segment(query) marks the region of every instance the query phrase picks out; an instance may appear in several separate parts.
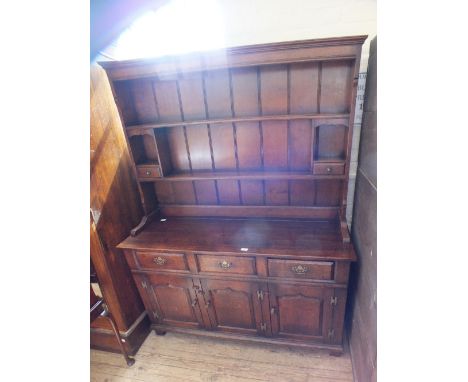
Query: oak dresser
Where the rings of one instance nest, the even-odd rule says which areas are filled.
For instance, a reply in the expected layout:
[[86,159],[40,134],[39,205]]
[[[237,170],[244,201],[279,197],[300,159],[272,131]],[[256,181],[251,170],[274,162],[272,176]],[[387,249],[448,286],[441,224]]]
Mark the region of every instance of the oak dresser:
[[345,219],[350,153],[361,46],[367,36],[308,40],[229,48],[225,50],[151,59],[101,63],[108,75],[133,159],[140,194],[146,215],[126,240],[119,244],[130,267],[150,319],[157,334],[173,331],[225,338],[327,349],[334,353],[342,352],[343,328],[350,263],[356,260]]

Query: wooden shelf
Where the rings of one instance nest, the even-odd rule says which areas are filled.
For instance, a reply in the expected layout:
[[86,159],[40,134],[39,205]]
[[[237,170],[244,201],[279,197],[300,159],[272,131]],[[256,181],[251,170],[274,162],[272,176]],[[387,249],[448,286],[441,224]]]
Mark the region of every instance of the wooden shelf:
[[302,180],[325,179],[344,179],[346,175],[315,175],[311,172],[289,171],[244,171],[246,172],[238,171],[207,171],[205,172],[191,172],[178,173],[155,179],[138,179],[141,181],[184,181],[205,180],[242,179],[246,180],[253,179],[267,179],[278,180],[282,179],[289,180]]
[[328,119],[349,118],[349,114],[288,114],[284,115],[266,115],[262,116],[240,117],[233,118],[211,119],[172,122],[154,123],[149,123],[126,126],[126,130],[144,130],[161,128],[183,126],[200,125],[211,124],[209,125],[219,124],[245,122],[252,122],[292,120]]

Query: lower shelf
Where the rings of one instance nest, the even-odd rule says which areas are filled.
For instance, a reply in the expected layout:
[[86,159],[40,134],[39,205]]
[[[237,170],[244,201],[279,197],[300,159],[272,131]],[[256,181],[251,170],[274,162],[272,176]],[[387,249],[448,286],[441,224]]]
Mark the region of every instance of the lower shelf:
[[[120,333],[125,342],[123,343],[128,353],[132,356],[136,354],[150,332],[150,321],[145,311],[142,313],[142,319],[137,319],[129,330],[125,333]],[[94,328],[92,327],[90,331],[90,342],[91,348],[110,352],[121,353],[116,337],[113,331],[109,329],[99,328]]]
[[270,344],[284,346],[289,346],[303,348],[325,350],[329,351],[331,355],[340,356],[343,352],[343,345],[336,345],[297,341],[288,340],[280,338],[264,337],[247,336],[239,334],[234,334],[222,332],[196,329],[191,329],[155,324],[151,324],[151,329],[156,330],[193,335],[207,337],[234,340],[246,342]]

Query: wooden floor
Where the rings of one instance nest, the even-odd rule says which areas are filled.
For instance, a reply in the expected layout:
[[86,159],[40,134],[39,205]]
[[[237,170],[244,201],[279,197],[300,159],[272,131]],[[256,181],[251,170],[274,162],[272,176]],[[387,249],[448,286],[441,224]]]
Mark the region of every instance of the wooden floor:
[[150,381],[155,382],[190,381],[267,381],[310,382],[353,381],[349,350],[339,357],[331,356],[324,351],[294,349],[290,347],[243,343],[169,333],[164,336],[156,336],[152,331],[137,354],[135,364],[129,368],[120,354],[91,350],[91,381],[108,382]]

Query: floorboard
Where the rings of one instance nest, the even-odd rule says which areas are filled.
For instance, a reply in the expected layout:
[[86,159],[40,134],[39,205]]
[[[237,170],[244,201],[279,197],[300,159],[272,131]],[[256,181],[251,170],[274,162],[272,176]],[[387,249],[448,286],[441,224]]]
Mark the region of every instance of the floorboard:
[[91,382],[112,382],[149,381],[153,382],[208,381],[256,382],[271,381],[306,382],[353,382],[352,369],[349,353],[346,349],[344,354],[339,357],[330,356],[327,351],[290,348],[286,346],[277,346],[265,344],[252,344],[171,333],[157,337],[152,331],[136,355],[136,363],[131,367],[127,367],[122,355],[95,350],[91,350]]

